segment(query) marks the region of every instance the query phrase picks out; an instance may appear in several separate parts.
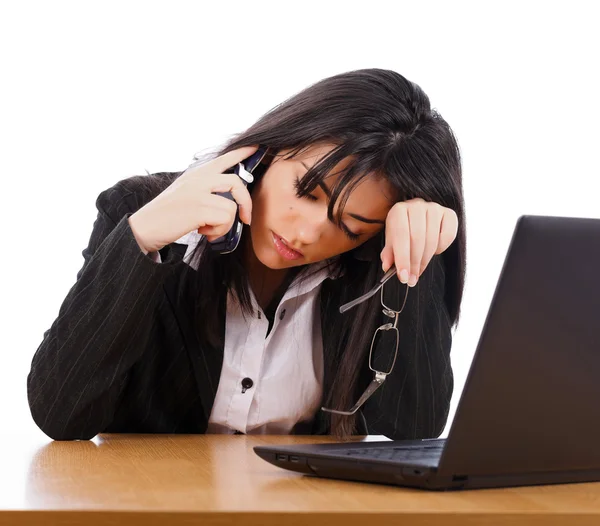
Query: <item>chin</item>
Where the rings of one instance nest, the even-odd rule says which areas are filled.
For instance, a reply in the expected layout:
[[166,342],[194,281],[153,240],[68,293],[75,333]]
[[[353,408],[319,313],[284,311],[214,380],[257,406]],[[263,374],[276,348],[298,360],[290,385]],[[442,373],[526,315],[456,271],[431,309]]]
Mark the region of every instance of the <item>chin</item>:
[[296,265],[279,262],[270,261],[267,259],[264,260],[259,258],[262,263],[267,267],[273,270],[281,270],[292,267]]

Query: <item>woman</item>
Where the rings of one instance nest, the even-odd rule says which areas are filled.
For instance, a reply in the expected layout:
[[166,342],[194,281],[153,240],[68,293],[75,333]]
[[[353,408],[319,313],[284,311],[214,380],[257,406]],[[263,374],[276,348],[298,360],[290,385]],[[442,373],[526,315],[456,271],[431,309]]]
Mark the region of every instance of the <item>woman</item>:
[[[97,202],[98,214],[77,280],[34,356],[28,379],[28,398],[34,421],[53,439],[89,439],[101,432],[187,433],[331,433],[343,438],[353,434],[382,434],[395,439],[439,436],[445,426],[454,383],[450,363],[451,329],[458,321],[465,273],[465,231],[460,152],[452,132],[419,87],[393,71],[366,68],[324,79],[277,106],[220,150],[217,157],[187,170],[131,177],[100,193]],[[224,255],[208,247],[231,229],[238,208],[244,227],[238,249]],[[266,152],[247,187],[229,169],[257,152],[259,144]],[[394,263],[397,274],[385,284],[382,292],[341,315],[339,307],[370,290]],[[373,379],[372,369],[390,373],[382,385],[350,416],[320,409],[349,410]],[[393,318],[397,321],[398,341],[391,330],[375,331]],[[381,300],[400,315],[382,312]],[[230,191],[235,201],[216,194]]]

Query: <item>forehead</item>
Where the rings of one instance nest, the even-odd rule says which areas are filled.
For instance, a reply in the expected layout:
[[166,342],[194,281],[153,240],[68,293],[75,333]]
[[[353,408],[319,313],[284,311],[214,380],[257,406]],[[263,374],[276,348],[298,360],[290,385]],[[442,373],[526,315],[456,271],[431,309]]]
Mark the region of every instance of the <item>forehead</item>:
[[[345,212],[364,213],[366,216],[366,211],[373,211],[373,214],[377,214],[379,208],[390,208],[395,203],[393,187],[385,178],[371,173],[370,175],[362,179],[352,191],[348,199]],[[324,145],[312,145],[298,154],[294,159],[299,163],[304,164],[310,168],[315,165],[332,150],[336,146],[326,144]],[[331,188],[336,184],[343,171],[354,159],[350,156],[343,159],[339,162],[325,179],[325,184]]]

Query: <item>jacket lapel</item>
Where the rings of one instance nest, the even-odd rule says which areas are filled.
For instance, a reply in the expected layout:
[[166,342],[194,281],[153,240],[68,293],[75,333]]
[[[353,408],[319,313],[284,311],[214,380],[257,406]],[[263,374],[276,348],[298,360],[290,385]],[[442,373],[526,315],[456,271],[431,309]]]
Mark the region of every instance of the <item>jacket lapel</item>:
[[[189,356],[202,407],[206,418],[205,429],[212,410],[222,368],[224,349],[221,345],[219,348],[201,348],[195,329],[195,321],[192,316],[194,309],[192,298],[185,294],[178,298],[178,291],[187,268],[180,272],[172,272],[163,285],[166,295],[170,303],[176,319]],[[182,258],[186,249],[186,245],[176,245]],[[224,343],[225,320],[223,320],[220,333],[223,337],[219,340]],[[219,301],[223,301],[225,294],[221,294]]]

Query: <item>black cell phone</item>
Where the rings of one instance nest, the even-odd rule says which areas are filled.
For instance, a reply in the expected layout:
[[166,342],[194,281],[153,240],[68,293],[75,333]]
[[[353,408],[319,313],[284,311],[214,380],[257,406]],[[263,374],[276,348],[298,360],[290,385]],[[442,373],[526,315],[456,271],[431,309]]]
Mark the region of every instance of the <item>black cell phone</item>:
[[[239,206],[232,227],[225,235],[218,238],[209,243],[211,250],[224,254],[232,252],[236,249],[239,244],[242,234],[243,224],[239,216]],[[268,148],[259,146],[259,149],[251,156],[240,163],[233,167],[233,172],[237,174],[245,185],[249,183],[253,182],[253,172],[266,155]],[[227,198],[235,202],[231,192],[213,192],[216,194]]]

